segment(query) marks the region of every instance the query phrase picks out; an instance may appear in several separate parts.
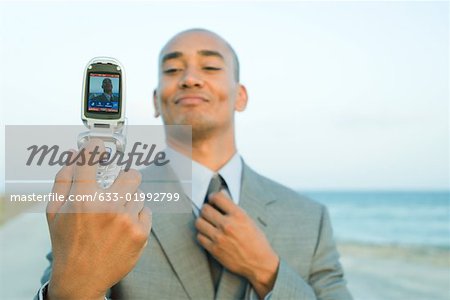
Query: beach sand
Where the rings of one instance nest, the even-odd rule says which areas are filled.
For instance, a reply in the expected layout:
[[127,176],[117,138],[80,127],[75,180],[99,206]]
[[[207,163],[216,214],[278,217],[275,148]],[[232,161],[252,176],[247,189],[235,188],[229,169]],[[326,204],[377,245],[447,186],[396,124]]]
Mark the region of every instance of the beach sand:
[[348,287],[356,299],[370,300],[381,299],[391,299],[395,300],[406,299],[410,300],[417,299],[422,299],[446,300],[450,299],[450,251],[446,249],[418,247],[385,246],[339,243],[338,249],[341,254],[341,260],[348,283]]
[[[355,299],[368,300],[398,300],[431,299],[435,300],[450,299],[450,262],[449,251],[429,248],[407,248],[388,246],[377,246],[339,243],[339,249],[349,288]],[[40,285],[39,280],[47,264],[45,257],[50,248],[50,244],[45,215],[40,213],[25,213],[17,216],[9,220],[0,227],[0,294],[2,299],[32,299]]]

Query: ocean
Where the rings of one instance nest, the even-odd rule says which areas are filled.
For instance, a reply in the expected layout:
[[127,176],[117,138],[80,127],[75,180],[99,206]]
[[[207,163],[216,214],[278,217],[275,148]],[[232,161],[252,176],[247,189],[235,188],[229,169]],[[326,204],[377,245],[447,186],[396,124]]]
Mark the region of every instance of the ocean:
[[300,191],[300,193],[326,205],[330,213],[335,237],[338,242],[353,242],[367,244],[372,244],[406,246],[426,246],[450,249],[450,191],[422,192],[392,192],[380,191],[366,192],[354,191],[338,192]]

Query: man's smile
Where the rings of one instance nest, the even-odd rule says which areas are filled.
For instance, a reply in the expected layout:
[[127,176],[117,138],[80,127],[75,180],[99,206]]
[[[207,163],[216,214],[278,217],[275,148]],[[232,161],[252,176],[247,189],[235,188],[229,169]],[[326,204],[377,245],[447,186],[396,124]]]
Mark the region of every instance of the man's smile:
[[199,105],[206,102],[209,102],[209,100],[203,96],[199,95],[193,95],[195,94],[191,95],[183,95],[179,97],[176,98],[175,103],[177,105],[186,105],[188,106]]

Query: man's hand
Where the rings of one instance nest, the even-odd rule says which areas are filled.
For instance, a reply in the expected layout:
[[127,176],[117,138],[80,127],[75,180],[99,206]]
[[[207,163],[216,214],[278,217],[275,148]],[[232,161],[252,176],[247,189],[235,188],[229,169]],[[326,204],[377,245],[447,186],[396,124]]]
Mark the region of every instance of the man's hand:
[[198,231],[197,238],[200,244],[220,262],[224,267],[233,272],[247,278],[257,293],[259,297],[263,297],[272,290],[276,277],[279,262],[279,258],[275,252],[271,247],[264,234],[256,225],[243,209],[233,203],[224,192],[220,192],[214,194],[209,197],[209,204],[205,204],[202,209],[200,215],[195,224]]
[[[125,193],[136,193],[141,180],[140,173],[134,170],[122,173],[109,189],[103,190],[98,187],[96,181],[96,165],[90,166],[86,164],[82,166],[74,165],[63,167],[57,175],[54,182],[53,193],[67,195],[91,195],[102,192],[118,193],[119,200],[99,203],[86,201],[81,202],[71,201],[50,203],[47,207],[47,216],[52,245],[53,259],[52,273],[47,294],[48,299],[102,299],[109,288],[122,279],[136,264],[146,244],[151,227],[151,213],[149,209],[143,206],[143,202],[126,202]],[[103,143],[98,140],[91,140],[86,147],[86,155],[98,145],[100,152],[104,152]]]

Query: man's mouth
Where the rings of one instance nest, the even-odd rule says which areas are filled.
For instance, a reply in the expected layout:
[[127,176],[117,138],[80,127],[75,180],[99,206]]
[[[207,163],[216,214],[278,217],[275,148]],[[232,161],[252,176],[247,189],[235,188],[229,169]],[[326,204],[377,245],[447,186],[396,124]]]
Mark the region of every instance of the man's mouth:
[[205,98],[201,96],[195,95],[187,95],[178,98],[175,100],[175,104],[180,105],[198,105],[204,103],[209,101]]

